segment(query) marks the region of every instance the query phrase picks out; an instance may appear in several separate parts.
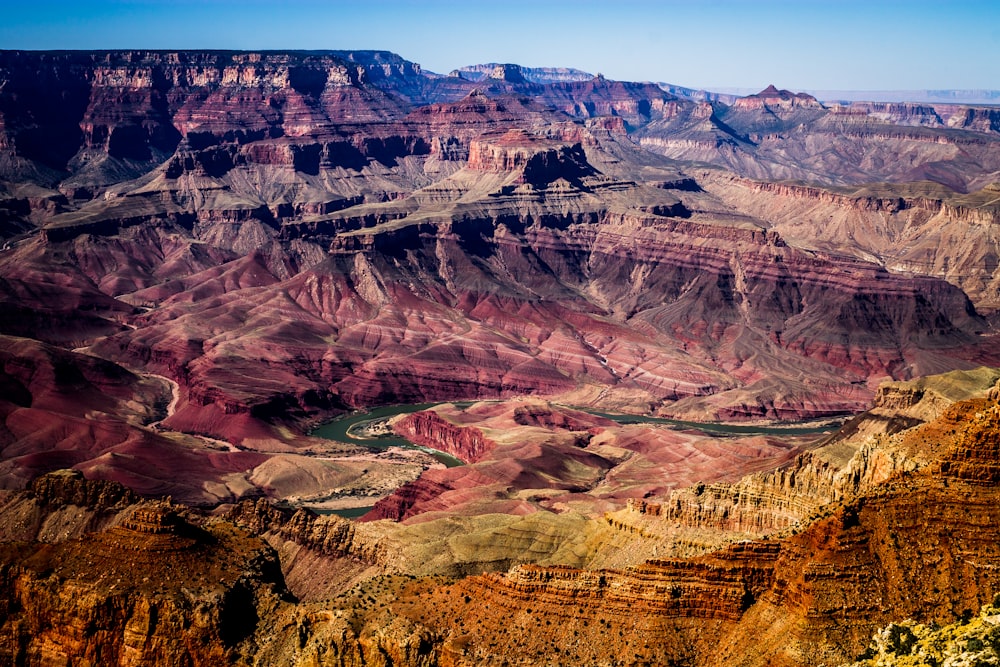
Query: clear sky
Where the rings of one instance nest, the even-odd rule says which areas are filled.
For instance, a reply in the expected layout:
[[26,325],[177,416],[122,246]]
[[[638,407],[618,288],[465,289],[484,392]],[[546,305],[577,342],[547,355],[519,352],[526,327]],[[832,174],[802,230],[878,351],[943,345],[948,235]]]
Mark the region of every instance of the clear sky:
[[0,0],[0,49],[386,49],[421,64],[425,69],[445,73],[459,66],[487,62],[513,62],[529,66],[572,66],[615,79],[661,81],[701,88],[739,87],[759,89],[771,83],[791,89],[883,90],[888,89],[1000,89],[1000,0],[824,0],[661,0],[621,0],[617,2],[589,0],[497,0],[493,2],[428,0],[139,0]]

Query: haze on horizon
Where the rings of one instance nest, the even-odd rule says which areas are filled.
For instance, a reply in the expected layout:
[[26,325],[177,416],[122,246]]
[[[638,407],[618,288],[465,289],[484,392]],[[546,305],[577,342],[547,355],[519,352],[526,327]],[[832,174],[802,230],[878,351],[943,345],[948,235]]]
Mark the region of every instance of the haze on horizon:
[[1000,89],[996,65],[1000,58],[1000,3],[980,0],[952,2],[769,0],[708,0],[701,2],[626,0],[614,4],[592,0],[486,3],[439,0],[372,0],[366,3],[316,0],[101,0],[86,2],[43,0],[5,8],[0,33],[0,49],[385,49],[419,63],[427,70],[443,73],[462,66],[487,62],[513,62],[527,66],[574,67],[620,80],[659,81],[706,89],[740,88],[757,90],[771,83],[788,89],[861,90]]

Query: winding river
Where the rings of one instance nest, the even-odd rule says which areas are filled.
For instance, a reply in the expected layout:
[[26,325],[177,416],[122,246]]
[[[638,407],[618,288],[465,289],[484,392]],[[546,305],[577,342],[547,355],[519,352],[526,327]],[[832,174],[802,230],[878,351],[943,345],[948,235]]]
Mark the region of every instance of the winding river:
[[[369,435],[365,429],[374,422],[381,422],[399,415],[412,413],[448,403],[462,407],[472,405],[471,401],[455,401],[378,407],[369,411],[347,415],[316,428],[310,435],[348,444],[364,446],[374,450],[383,450],[395,447],[425,451],[449,468],[464,465],[461,460],[447,453],[418,445],[396,435]],[[834,419],[823,422],[816,421],[795,423],[786,426],[692,422],[688,421],[627,414],[609,413],[573,405],[572,409],[609,419],[619,424],[652,424],[663,425],[680,430],[696,430],[715,437],[764,435],[784,435],[788,436],[821,435],[835,430],[843,423],[844,419]],[[330,513],[353,519],[361,516],[370,510],[371,506],[330,510],[313,510],[322,513]]]
[[791,422],[786,426],[775,425],[737,424],[714,422],[698,422],[638,415],[608,413],[587,408],[575,407],[573,409],[609,419],[619,424],[660,424],[669,426],[678,430],[698,430],[708,435],[723,436],[784,435],[788,436],[811,435],[821,435],[835,430],[841,426],[846,419],[828,419],[821,422],[814,420],[803,422]]
[[424,403],[418,404],[379,407],[367,412],[351,414],[327,423],[312,431],[310,435],[352,445],[360,445],[376,450],[383,450],[395,447],[420,450],[432,454],[435,458],[448,467],[461,466],[463,462],[450,454],[415,444],[396,435],[365,436],[362,430],[371,423],[386,420],[396,416],[426,410],[442,403]]
[[[363,431],[371,423],[387,420],[399,415],[412,413],[450,403],[461,407],[471,405],[473,402],[439,402],[380,407],[369,411],[344,416],[319,427],[312,432],[313,436],[353,445],[361,445],[372,449],[383,450],[393,447],[416,449],[428,452],[448,467],[463,465],[461,461],[450,454],[415,444],[396,435],[367,436]],[[573,406],[572,409],[608,419],[620,424],[651,424],[664,425],[680,430],[696,430],[711,436],[784,435],[788,436],[819,435],[838,429],[844,420],[830,420],[820,423],[815,421],[796,423],[787,426],[696,422],[638,415],[611,413]]]

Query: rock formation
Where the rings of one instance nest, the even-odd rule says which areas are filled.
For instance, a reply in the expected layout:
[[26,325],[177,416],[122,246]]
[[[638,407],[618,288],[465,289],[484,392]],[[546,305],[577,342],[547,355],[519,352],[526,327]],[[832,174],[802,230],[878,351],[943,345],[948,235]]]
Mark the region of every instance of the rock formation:
[[[954,375],[881,393],[885,411],[908,389],[907,409],[914,409],[928,393],[973,392],[981,397],[954,402],[926,422],[892,435],[927,462],[847,492],[789,530],[768,537],[738,541],[691,558],[656,558],[624,568],[597,569],[525,563],[501,571],[462,577],[392,574],[393,553],[361,536],[377,526],[282,511],[261,502],[244,502],[222,519],[205,517],[166,502],[139,501],[125,492],[65,475],[49,476],[32,492],[46,503],[79,502],[81,509],[115,512],[115,520],[99,531],[45,545],[38,542],[3,542],[5,600],[0,621],[15,642],[4,646],[4,659],[15,664],[103,655],[116,660],[220,662],[231,664],[296,664],[460,665],[571,661],[581,664],[844,664],[857,658],[986,651],[989,642],[948,648],[950,635],[981,639],[995,621],[989,604],[999,583],[995,565],[999,407],[997,383],[982,397],[987,374],[975,377]],[[320,596],[300,573],[306,562],[335,585]],[[286,576],[308,600],[296,603],[284,589]],[[243,531],[264,536],[277,551]]]
[[[997,390],[998,349],[997,120],[991,109],[937,103],[824,105],[808,95],[773,88],[735,100],[563,71],[494,64],[439,77],[389,52],[26,52],[0,51],[0,586],[3,664],[93,663],[248,664],[837,664],[860,656],[874,631],[905,618],[945,624],[996,593]],[[466,464],[447,469],[423,451],[309,437],[312,427],[353,409],[442,401],[389,423],[418,446],[452,453]],[[759,422],[850,417],[838,434],[794,434]],[[723,436],[658,418],[755,423],[760,432]],[[635,414],[639,423],[620,423],[578,408]],[[306,509],[369,511],[359,522]]]
[[[742,180],[700,169],[688,172],[636,146],[627,133],[670,126],[742,145],[751,140],[734,113],[817,114],[833,115],[806,96],[770,90],[731,107],[684,102],[649,86],[596,79],[548,84],[503,80],[457,82],[426,76],[414,64],[381,52],[305,54],[115,52],[42,54],[3,53],[4,184],[14,237],[0,254],[0,322],[10,357],[4,457],[9,486],[23,487],[34,474],[69,466],[204,505],[256,494],[318,498],[367,475],[359,462],[322,466],[294,456],[317,446],[300,432],[347,409],[391,403],[539,395],[684,418],[749,420],[824,417],[864,408],[880,380],[998,361],[987,316],[995,305],[988,194],[967,197],[918,188],[853,193]],[[56,403],[42,403],[42,374],[28,387],[19,369],[43,349],[55,368],[79,367],[86,381],[60,379]],[[382,459],[383,479],[413,481],[421,468]],[[612,471],[610,481],[636,491],[653,473],[635,468],[638,478]],[[927,229],[961,223],[969,247]],[[815,220],[830,210],[843,217],[822,241]],[[58,427],[39,428],[40,409],[59,413]],[[47,114],[56,91],[70,102]],[[877,109],[891,125],[903,110]],[[959,111],[938,112],[945,125]],[[106,402],[88,388],[110,392]]]
[[53,545],[3,543],[5,567],[0,583],[4,590],[4,603],[0,617],[8,641],[0,650],[1,659],[10,664],[38,664],[57,661],[85,661],[118,664],[142,663],[199,664],[240,662],[238,648],[272,609],[287,597],[273,550],[229,526],[211,523],[202,528],[187,522],[178,509],[166,503],[144,503],[132,507],[118,527]]

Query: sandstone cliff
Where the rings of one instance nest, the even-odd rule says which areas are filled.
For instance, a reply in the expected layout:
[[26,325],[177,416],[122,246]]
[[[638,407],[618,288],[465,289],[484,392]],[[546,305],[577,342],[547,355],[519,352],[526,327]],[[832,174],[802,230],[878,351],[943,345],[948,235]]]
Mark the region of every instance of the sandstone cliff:
[[4,543],[3,605],[0,620],[8,639],[0,653],[7,664],[43,664],[57,662],[83,662],[107,664],[242,664],[238,649],[266,616],[286,598],[274,551],[230,527],[212,523],[200,528],[187,522],[177,508],[161,502],[135,505],[119,526],[88,536],[51,545]]
[[[282,512],[259,502],[241,504],[229,516],[278,546],[277,552],[220,519],[204,519],[166,503],[138,503],[112,488],[57,475],[39,484],[35,493],[49,504],[62,497],[95,509],[121,508],[115,526],[54,544],[4,542],[6,603],[0,609],[0,620],[16,640],[3,657],[13,664],[104,656],[115,664],[185,660],[195,664],[295,664],[462,665],[574,661],[578,664],[841,664],[861,655],[877,630],[910,617],[920,624],[946,624],[989,602],[999,584],[992,550],[997,538],[997,433],[1000,428],[1000,392],[994,385],[987,397],[955,402],[942,411],[928,402],[927,423],[895,433],[898,450],[922,451],[928,465],[855,487],[857,491],[816,511],[794,531],[772,538],[741,541],[693,558],[655,558],[639,566],[599,570],[521,564],[506,571],[461,578],[415,577],[364,569],[361,530],[348,522]],[[296,557],[328,574],[340,572],[336,598],[325,600],[303,588],[311,602],[294,605],[284,590],[278,555],[287,578],[295,582]],[[910,411],[922,402],[898,388],[881,392],[883,411],[903,402]],[[986,381],[950,378],[933,391],[940,395]],[[915,654],[926,631],[904,622],[914,640],[904,650]],[[900,654],[890,637],[872,651]],[[90,565],[98,553],[105,557],[99,573]],[[975,634],[984,621],[975,621],[966,634]],[[373,560],[394,557],[376,549]],[[932,383],[915,389],[927,395]],[[306,550],[319,559],[302,559]]]
[[993,259],[998,253],[994,230],[1000,217],[993,185],[964,195],[930,183],[833,189],[783,183],[765,183],[721,178],[712,180],[709,189],[761,219],[765,219],[790,242],[803,243],[821,250],[851,247],[856,256],[876,260],[891,270],[941,276],[965,290],[979,309],[989,313],[997,308],[997,266]]

